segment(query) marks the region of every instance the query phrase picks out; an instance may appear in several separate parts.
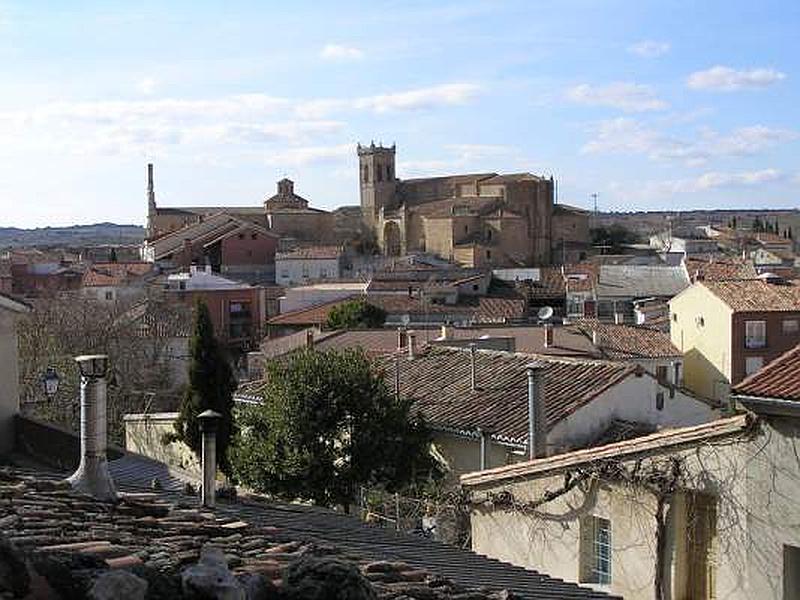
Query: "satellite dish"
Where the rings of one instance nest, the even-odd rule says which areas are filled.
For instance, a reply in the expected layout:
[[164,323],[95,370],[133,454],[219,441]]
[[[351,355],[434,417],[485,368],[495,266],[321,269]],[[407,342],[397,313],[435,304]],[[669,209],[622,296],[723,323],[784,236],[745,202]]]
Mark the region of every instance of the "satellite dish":
[[546,321],[553,317],[554,312],[553,308],[549,306],[545,306],[540,309],[537,314],[539,320]]

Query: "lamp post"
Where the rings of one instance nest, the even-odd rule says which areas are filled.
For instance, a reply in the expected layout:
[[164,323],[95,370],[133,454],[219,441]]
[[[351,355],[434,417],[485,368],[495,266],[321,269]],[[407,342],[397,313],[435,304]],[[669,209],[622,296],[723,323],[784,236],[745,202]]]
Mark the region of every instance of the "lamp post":
[[73,488],[102,500],[115,500],[117,496],[115,487],[109,472],[106,454],[107,442],[107,390],[106,375],[108,368],[108,355],[83,355],[75,358],[81,374],[81,455],[79,467],[68,479]]

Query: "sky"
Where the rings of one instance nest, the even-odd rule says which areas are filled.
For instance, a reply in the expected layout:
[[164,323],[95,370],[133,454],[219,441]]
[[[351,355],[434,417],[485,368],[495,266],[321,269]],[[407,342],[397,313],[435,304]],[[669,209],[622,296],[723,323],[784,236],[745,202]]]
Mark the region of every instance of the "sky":
[[287,176],[295,181],[295,191],[323,209],[358,203],[357,143],[397,143],[397,173],[400,178],[471,172],[530,172],[556,178],[559,202],[590,208],[596,192],[599,210],[685,210],[697,208],[795,208],[800,204],[800,1],[672,1],[506,0],[242,2],[152,2],[0,1],[0,226],[28,227],[100,222],[145,223],[145,164],[154,162],[157,202],[162,206],[255,206],[274,193],[277,179]]

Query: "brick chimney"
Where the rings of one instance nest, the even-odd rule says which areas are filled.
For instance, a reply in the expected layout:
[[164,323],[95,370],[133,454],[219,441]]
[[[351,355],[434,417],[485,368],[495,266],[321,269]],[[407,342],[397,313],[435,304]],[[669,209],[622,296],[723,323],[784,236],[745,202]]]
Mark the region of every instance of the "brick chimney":
[[106,453],[107,447],[107,387],[106,374],[108,366],[108,355],[84,355],[75,358],[81,373],[81,416],[80,425],[81,455],[79,467],[67,480],[74,489],[105,501],[115,500],[117,495],[115,486],[109,472]]

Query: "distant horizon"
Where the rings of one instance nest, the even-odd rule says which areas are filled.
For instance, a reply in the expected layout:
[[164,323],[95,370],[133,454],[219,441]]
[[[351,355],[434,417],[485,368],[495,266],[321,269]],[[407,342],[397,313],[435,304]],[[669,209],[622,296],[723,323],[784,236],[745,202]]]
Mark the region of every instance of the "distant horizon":
[[[754,212],[767,213],[786,213],[791,212],[800,214],[800,208],[760,208],[753,207],[749,208],[726,209],[720,208],[706,208],[679,210],[659,210],[603,211],[599,210],[598,214],[602,216],[648,214],[685,214],[710,212],[723,213],[750,213]],[[0,231],[10,230],[31,231],[54,229],[63,229],[83,227],[105,226],[122,227],[134,227],[145,230],[145,226],[135,223],[120,223],[109,221],[77,223],[31,227],[25,227],[0,225]],[[337,207],[332,210],[346,208],[360,208],[351,204]]]
[[296,181],[296,192],[323,210],[358,202],[357,143],[397,142],[397,175],[402,179],[466,172],[528,172],[557,179],[560,202],[589,210],[597,192],[601,211],[623,211],[740,209],[752,205],[794,208],[800,204],[800,124],[795,113],[800,101],[800,2],[768,0],[756,6],[742,0],[711,0],[695,5],[568,0],[555,7],[523,0],[459,0],[368,3],[354,0],[254,4],[232,0],[222,7],[179,0],[168,3],[88,0],[80,3],[8,0],[0,3],[0,57],[4,65],[4,92],[0,98],[0,195],[4,225],[25,228],[103,221],[145,223],[145,164],[155,162],[157,203],[162,206],[256,205],[273,193],[275,182],[285,175]]

